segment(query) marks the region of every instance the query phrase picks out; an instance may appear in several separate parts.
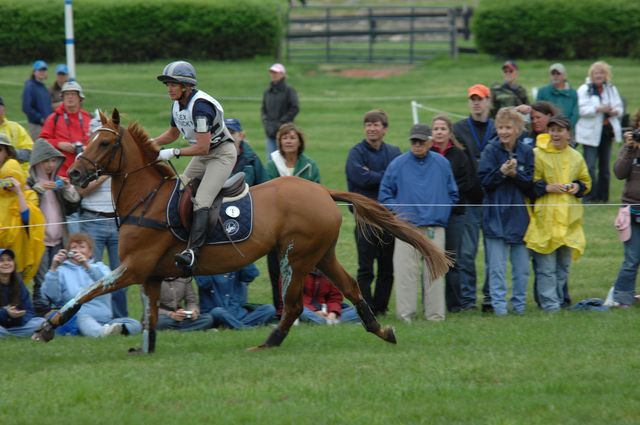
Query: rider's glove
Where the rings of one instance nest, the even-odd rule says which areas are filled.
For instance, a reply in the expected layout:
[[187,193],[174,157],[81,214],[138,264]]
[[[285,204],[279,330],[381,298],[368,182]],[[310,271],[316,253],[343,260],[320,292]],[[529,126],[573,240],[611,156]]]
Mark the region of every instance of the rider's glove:
[[164,149],[160,150],[159,154],[157,159],[167,161],[175,157],[174,149],[170,148],[172,149]]

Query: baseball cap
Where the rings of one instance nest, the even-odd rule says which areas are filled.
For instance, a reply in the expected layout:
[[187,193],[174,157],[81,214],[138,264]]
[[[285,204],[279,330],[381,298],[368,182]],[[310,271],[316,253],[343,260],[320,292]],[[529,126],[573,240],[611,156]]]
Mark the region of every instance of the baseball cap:
[[550,66],[549,71],[550,73],[554,71],[556,71],[560,73],[561,74],[566,75],[566,68],[560,63],[555,63]]
[[549,119],[547,126],[548,127],[555,125],[562,128],[568,129],[572,128],[569,120],[566,116],[559,114],[560,115],[556,115]]
[[518,67],[515,61],[509,60],[508,60],[503,63],[502,67],[503,71],[505,68],[513,70],[518,70]]
[[269,71],[274,72],[281,73],[285,74],[286,72],[285,66],[279,63],[274,63],[269,69]]
[[225,117],[224,122],[226,126],[230,131],[237,132],[241,132],[242,128],[241,124],[239,120],[235,118],[226,118]]
[[416,124],[411,127],[410,133],[409,140],[415,139],[422,140],[429,140],[432,134],[431,130],[429,126],[425,124]]
[[470,98],[471,96],[476,95],[482,98],[486,98],[490,96],[490,92],[489,88],[481,84],[477,84],[470,87],[469,86],[468,93],[468,97]]
[[42,60],[36,60],[33,64],[33,70],[36,71],[44,69],[44,70],[48,69],[48,66],[46,62]]
[[4,254],[8,254],[12,259],[15,259],[15,254],[12,249],[6,248],[0,248],[0,256]]
[[56,67],[56,74],[68,74],[68,68],[66,64],[58,64]]

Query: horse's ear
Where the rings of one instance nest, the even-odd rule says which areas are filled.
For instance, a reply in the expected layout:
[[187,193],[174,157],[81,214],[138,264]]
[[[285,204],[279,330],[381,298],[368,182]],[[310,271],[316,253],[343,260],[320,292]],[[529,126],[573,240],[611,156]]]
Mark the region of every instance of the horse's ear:
[[111,121],[117,126],[119,126],[120,122],[120,117],[119,112],[115,107],[112,113]]
[[99,111],[99,115],[100,119],[102,125],[105,125],[108,121],[108,119],[105,114],[101,111]]

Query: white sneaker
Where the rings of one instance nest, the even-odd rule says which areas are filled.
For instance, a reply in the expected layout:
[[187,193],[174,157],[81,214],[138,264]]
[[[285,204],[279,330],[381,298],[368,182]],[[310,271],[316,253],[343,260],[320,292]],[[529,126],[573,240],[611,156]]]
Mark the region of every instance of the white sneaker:
[[103,336],[118,335],[122,334],[123,326],[122,322],[109,325],[109,324],[104,325],[103,330]]

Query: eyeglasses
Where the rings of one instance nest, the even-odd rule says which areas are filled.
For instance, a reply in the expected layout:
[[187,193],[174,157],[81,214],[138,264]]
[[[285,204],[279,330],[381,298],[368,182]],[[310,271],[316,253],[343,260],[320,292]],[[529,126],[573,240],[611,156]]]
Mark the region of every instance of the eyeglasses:
[[427,143],[427,142],[431,140],[431,138],[427,139],[429,140],[413,139],[410,140],[411,144],[412,145],[423,145]]

